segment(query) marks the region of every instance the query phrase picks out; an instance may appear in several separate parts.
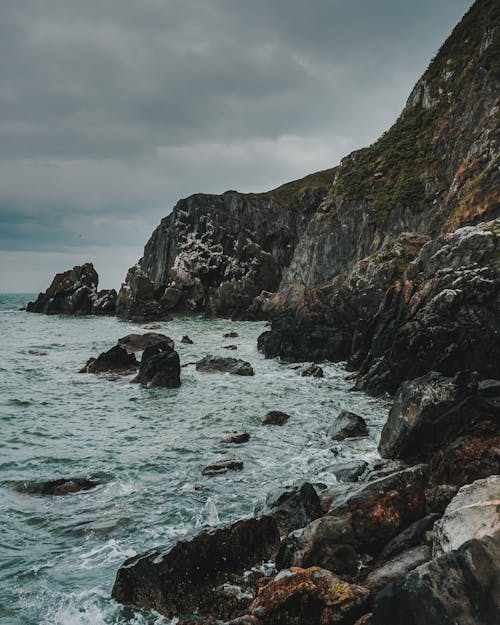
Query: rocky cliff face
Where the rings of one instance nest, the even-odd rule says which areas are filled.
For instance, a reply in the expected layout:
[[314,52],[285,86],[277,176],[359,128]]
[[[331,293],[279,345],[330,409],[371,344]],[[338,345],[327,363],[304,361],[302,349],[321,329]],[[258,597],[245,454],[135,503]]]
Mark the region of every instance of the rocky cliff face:
[[134,302],[130,302],[131,281],[138,273],[150,282],[152,293],[149,297],[159,304],[158,317],[170,310],[185,309],[232,316],[255,316],[252,306],[254,298],[264,291],[277,291],[284,269],[290,264],[296,244],[308,220],[324,198],[333,179],[334,170],[326,170],[263,194],[242,194],[235,191],[228,191],[221,195],[197,194],[179,201],[170,215],[164,218],[146,245],[143,257],[128,278],[118,300],[118,315],[130,318]]

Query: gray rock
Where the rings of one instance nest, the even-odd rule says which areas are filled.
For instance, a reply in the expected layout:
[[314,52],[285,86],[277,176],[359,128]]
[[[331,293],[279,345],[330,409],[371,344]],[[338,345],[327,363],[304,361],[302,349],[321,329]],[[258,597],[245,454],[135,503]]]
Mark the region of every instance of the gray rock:
[[384,548],[379,555],[380,559],[388,559],[404,551],[417,546],[421,543],[424,534],[432,529],[436,521],[440,518],[439,514],[433,513],[422,518],[412,524],[397,536],[390,541]]
[[442,518],[434,525],[434,534],[433,553],[434,557],[438,556],[460,547],[469,540],[486,536],[491,536],[500,530],[500,476],[495,475],[488,478],[475,481],[471,484],[462,487],[447,507]]
[[80,373],[127,373],[137,370],[139,364],[134,355],[127,352],[123,347],[117,345],[106,352],[101,353],[98,357],[89,359],[84,367],[80,371]]
[[214,356],[207,356],[196,363],[196,370],[204,372],[208,372],[212,373],[216,372],[227,373],[235,375],[248,376],[254,376],[254,371],[250,363],[239,359]]
[[287,414],[281,411],[276,410],[272,410],[267,413],[263,419],[262,422],[263,425],[284,425],[291,417]]
[[344,410],[338,416],[328,430],[327,434],[329,438],[340,441],[348,438],[364,436],[368,436],[368,430],[365,420],[360,416],[354,413]]
[[138,374],[132,381],[147,387],[178,388],[181,384],[180,373],[181,369],[179,355],[171,346],[172,343],[170,339],[168,341],[157,343],[146,347],[143,353]]
[[335,475],[336,479],[342,482],[357,482],[359,477],[364,473],[368,465],[366,461],[353,462],[345,463],[339,463],[331,465],[327,468],[328,472]]
[[142,334],[130,334],[119,339],[118,340],[118,344],[126,350],[127,352],[132,353],[143,351],[148,347],[160,344],[161,343],[166,343],[170,345],[172,349],[175,347],[174,341],[165,335],[153,332],[149,332]]
[[382,459],[369,466],[360,478],[360,481],[370,481],[384,477],[396,472],[403,470],[409,466],[400,460]]
[[411,548],[398,555],[370,573],[365,580],[366,585],[371,588],[379,589],[399,579],[406,574],[414,569],[430,560],[432,555],[430,546],[424,545]]
[[314,364],[302,371],[301,376],[304,377],[308,377],[323,378],[324,374],[323,369],[318,365],[314,365]]
[[213,476],[225,474],[229,471],[236,471],[242,470],[244,465],[242,461],[237,459],[231,458],[227,458],[216,461],[205,467],[202,471],[202,475],[207,476]]
[[225,435],[222,440],[226,443],[233,444],[242,444],[248,442],[250,439],[250,434],[246,432],[230,432]]

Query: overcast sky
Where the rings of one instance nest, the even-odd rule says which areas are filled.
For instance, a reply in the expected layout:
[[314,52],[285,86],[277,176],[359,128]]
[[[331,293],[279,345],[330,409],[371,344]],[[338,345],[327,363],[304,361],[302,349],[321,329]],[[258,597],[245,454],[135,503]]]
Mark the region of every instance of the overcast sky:
[[0,0],[0,291],[44,291],[55,272],[92,260],[101,277],[101,287],[119,287],[129,266],[137,261],[153,229],[179,198],[199,191],[220,193],[228,189],[261,191],[337,163],[345,154],[374,140],[395,120],[415,82],[448,34],[470,5],[470,0],[202,0]]

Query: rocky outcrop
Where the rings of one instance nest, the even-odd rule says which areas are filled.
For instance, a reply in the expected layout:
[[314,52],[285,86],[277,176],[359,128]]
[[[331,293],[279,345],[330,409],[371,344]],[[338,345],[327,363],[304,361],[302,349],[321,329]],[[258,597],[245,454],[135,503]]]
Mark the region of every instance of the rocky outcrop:
[[214,356],[206,356],[196,363],[196,370],[199,371],[211,373],[228,373],[233,375],[248,376],[254,376],[254,371],[250,363],[239,359]]
[[134,354],[127,352],[121,345],[117,345],[107,351],[102,353],[96,358],[90,358],[85,365],[80,371],[80,373],[126,373],[134,371],[139,367],[139,363],[136,359]]
[[121,318],[126,319],[140,323],[144,323],[152,321],[167,321],[171,320],[171,316],[169,315],[165,306],[159,303],[154,286],[149,277],[137,265],[129,269],[125,282],[122,286],[118,294],[116,305],[116,315]]
[[278,550],[279,536],[275,521],[267,516],[257,520],[252,518],[239,521],[229,526],[207,530],[181,540],[171,547],[155,549],[127,560],[118,571],[112,594],[113,598],[119,602],[157,611],[166,616],[188,615],[195,612],[203,614],[213,612],[216,601],[213,590],[232,573],[242,572],[247,568],[273,557]]
[[117,295],[115,289],[98,291],[98,275],[91,263],[87,263],[81,266],[76,266],[72,269],[56,275],[45,293],[40,293],[34,302],[29,302],[26,308],[27,312],[51,314],[61,314],[84,315],[92,314],[99,315],[111,315],[115,313]]

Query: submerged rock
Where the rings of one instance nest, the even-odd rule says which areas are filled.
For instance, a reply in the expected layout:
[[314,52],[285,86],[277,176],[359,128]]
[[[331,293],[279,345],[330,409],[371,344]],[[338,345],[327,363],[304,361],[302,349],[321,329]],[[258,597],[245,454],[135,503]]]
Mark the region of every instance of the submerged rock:
[[191,338],[189,336],[185,335],[184,335],[181,340],[180,342],[184,344],[193,344],[193,342]]
[[216,461],[209,465],[205,467],[202,471],[202,475],[207,476],[221,475],[226,473],[230,471],[242,470],[244,466],[243,461],[236,459],[230,458],[228,459],[223,459]]
[[180,374],[180,361],[178,353],[173,349],[171,340],[169,340],[151,345],[144,350],[138,374],[132,381],[147,387],[177,388],[181,385]]
[[344,410],[338,416],[328,430],[327,434],[330,439],[341,441],[347,438],[368,436],[368,431],[366,423],[362,417],[354,413]]
[[121,345],[116,345],[106,352],[101,353],[96,359],[93,358],[89,359],[85,366],[80,371],[80,373],[126,373],[134,371],[139,367],[139,363],[136,359],[134,354],[128,353]]
[[171,547],[157,548],[127,560],[118,571],[112,593],[113,598],[120,603],[130,604],[147,609],[153,609],[168,617],[193,614],[213,614],[216,588],[225,581],[230,573],[240,573],[250,567],[274,557],[279,546],[279,535],[274,519],[266,517],[241,520],[231,525],[204,531],[181,540]]
[[214,356],[207,356],[196,363],[196,370],[211,373],[216,372],[227,373],[235,375],[248,376],[254,376],[254,371],[250,363],[239,359]]
[[273,490],[266,496],[265,503],[260,503],[255,506],[255,515],[265,515],[274,517],[282,534],[304,526],[314,519],[318,518],[324,514],[321,507],[321,503],[314,487],[309,482],[303,482],[302,484],[283,488],[278,488]]
[[272,410],[267,413],[263,419],[262,422],[263,425],[284,425],[291,417],[287,414],[281,411],[276,410]]
[[314,364],[304,370],[301,374],[302,377],[309,377],[322,378],[324,374],[323,369],[318,365],[314,365]]
[[37,483],[30,484],[23,487],[23,491],[34,494],[58,496],[63,496],[93,489],[99,485],[98,481],[82,478],[61,478],[59,479]]
[[130,334],[117,340],[118,344],[124,348],[128,353],[133,353],[145,350],[148,347],[167,342],[173,349],[175,345],[173,340],[165,335],[153,332],[149,332],[144,334]]
[[117,296],[115,289],[97,291],[98,281],[98,275],[91,263],[86,263],[81,266],[76,266],[72,269],[56,275],[45,293],[40,293],[35,302],[29,302],[26,308],[27,312],[51,314],[68,314],[77,315],[100,314],[114,314]]
[[231,444],[242,444],[248,442],[250,439],[250,434],[246,432],[232,432],[227,434],[222,438],[223,442]]

